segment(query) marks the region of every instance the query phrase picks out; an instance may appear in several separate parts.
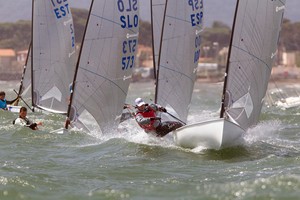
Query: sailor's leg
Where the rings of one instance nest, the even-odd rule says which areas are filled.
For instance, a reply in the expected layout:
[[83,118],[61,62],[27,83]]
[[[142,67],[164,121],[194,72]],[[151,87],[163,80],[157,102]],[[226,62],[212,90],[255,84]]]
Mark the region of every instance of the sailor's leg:
[[161,125],[156,128],[156,132],[158,137],[163,137],[168,134],[168,133],[173,131],[178,128],[181,128],[179,127],[183,126],[180,122],[168,121],[164,122],[162,122]]

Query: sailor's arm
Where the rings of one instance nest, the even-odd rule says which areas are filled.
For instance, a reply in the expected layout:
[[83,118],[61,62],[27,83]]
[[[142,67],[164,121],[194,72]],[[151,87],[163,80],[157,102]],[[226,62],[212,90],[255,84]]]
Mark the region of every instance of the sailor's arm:
[[137,114],[135,117],[136,120],[138,124],[144,125],[145,124],[149,124],[151,120],[151,118],[146,118],[141,115],[142,114]]
[[166,108],[163,107],[157,104],[151,104],[149,105],[153,110],[163,112],[167,112]]

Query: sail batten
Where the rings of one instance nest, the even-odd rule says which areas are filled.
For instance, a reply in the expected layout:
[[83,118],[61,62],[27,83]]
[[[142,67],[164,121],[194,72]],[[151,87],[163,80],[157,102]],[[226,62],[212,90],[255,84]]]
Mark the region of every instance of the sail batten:
[[227,75],[224,90],[224,104],[223,108],[225,112],[225,117],[228,116],[233,119],[245,130],[257,123],[259,118],[272,68],[273,63],[277,50],[278,38],[279,38],[285,2],[277,0],[272,1],[266,0],[238,0],[237,6],[229,57],[227,69]]

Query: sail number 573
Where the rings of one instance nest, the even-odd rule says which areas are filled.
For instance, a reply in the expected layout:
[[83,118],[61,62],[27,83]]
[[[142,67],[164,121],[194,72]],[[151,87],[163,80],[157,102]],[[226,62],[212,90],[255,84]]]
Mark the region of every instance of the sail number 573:
[[[122,58],[122,70],[125,70],[130,69],[134,67],[135,57],[134,55],[136,50],[137,44],[137,40],[135,39],[131,40],[127,40],[123,41],[123,48],[122,52],[124,56]],[[124,55],[129,54],[126,56]]]

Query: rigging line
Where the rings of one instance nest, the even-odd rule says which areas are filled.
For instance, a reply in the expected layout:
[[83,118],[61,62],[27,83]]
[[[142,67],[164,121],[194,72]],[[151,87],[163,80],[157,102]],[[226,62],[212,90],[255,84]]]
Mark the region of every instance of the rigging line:
[[106,80],[112,83],[120,89],[124,94],[126,97],[126,92],[117,84],[112,80],[103,76],[92,71],[85,68],[80,67],[80,69],[84,70],[100,77],[101,77]]
[[[121,26],[123,25],[114,21],[100,16],[93,14],[90,15],[104,20],[105,20],[114,24],[116,24]],[[133,30],[128,28],[126,28],[127,30],[132,32],[133,33],[137,33]]]
[[23,96],[18,95],[18,94],[16,90],[12,90],[19,96],[16,98],[20,98],[31,111],[34,112],[34,109],[30,107],[27,103],[22,97]]
[[175,116],[168,112],[164,112],[166,113],[172,117],[177,120],[181,123],[185,125],[188,125],[186,123]]
[[[273,77],[271,75],[271,81],[274,83],[275,87],[277,90],[279,94],[279,99],[283,99],[289,97],[287,96],[286,96],[282,93],[280,88],[278,87],[277,83]],[[276,95],[278,99],[278,95],[276,93]]]

